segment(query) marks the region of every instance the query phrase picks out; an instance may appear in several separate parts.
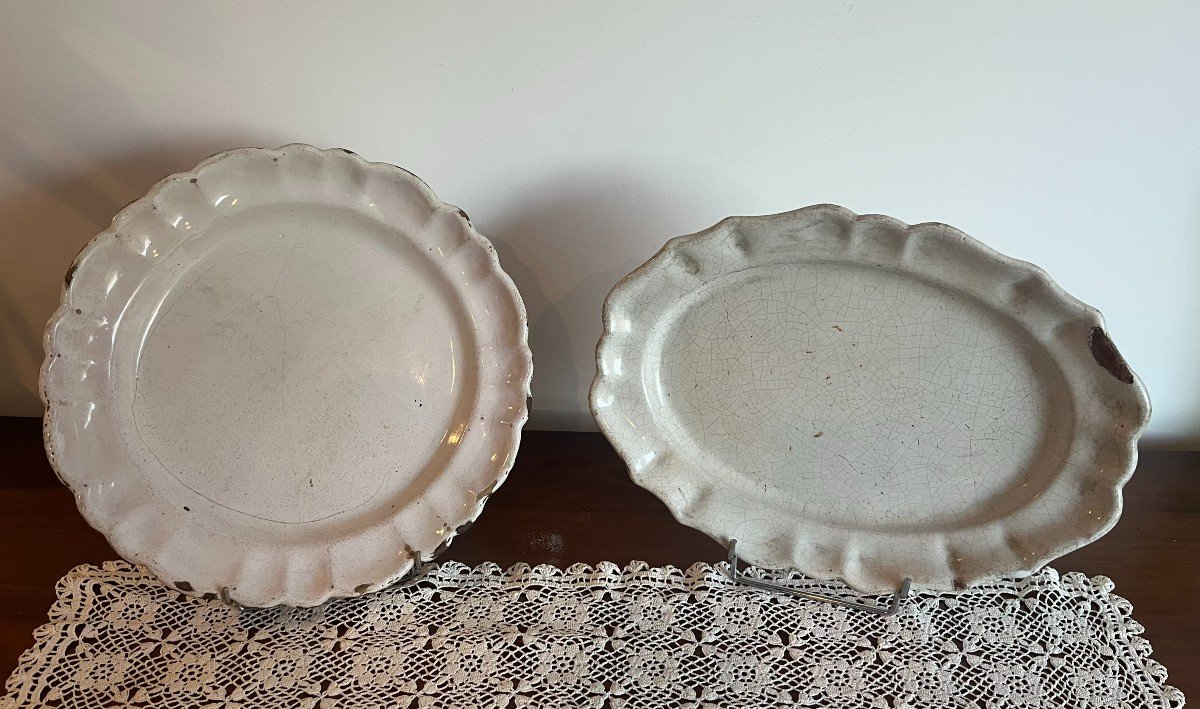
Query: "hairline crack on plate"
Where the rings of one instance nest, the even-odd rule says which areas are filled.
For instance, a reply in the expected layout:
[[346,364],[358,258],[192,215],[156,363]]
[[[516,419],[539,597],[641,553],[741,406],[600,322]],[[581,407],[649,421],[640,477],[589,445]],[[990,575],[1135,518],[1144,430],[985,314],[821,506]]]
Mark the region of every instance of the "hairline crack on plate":
[[111,226],[89,243],[66,272],[61,305],[47,326],[41,387],[46,409],[44,437],[52,467],[73,491],[83,515],[123,555],[187,594],[222,594],[246,606],[308,605],[382,588],[433,557],[474,520],[512,467],[525,420],[532,368],[524,304],[488,241],[476,232],[460,209],[439,201],[424,183],[407,171],[344,151],[293,144],[274,150],[246,148],[219,153],[188,172],[167,177],[116,216]]
[[818,578],[842,578],[861,592],[892,592],[906,576],[926,588],[949,589],[1006,575],[1025,574],[1107,532],[1120,516],[1120,490],[1136,463],[1136,442],[1151,413],[1145,390],[1110,340],[1099,312],[1071,297],[1037,267],[1000,254],[950,226],[932,223],[911,226],[881,215],[859,216],[835,205],[819,205],[783,214],[728,218],[706,231],[676,239],[615,286],[606,300],[590,404],[597,422],[627,463],[633,480],[661,497],[677,518],[726,544],[736,537],[740,556],[761,567],[791,567]]

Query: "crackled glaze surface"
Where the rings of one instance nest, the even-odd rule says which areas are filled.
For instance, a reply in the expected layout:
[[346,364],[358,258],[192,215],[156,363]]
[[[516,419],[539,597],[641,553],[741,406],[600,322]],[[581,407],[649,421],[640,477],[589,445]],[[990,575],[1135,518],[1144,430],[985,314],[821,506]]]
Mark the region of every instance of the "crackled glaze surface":
[[607,303],[591,404],[598,422],[629,463],[633,478],[662,497],[680,520],[725,541],[736,537],[740,554],[759,566],[791,566],[820,577],[842,577],[862,591],[885,591],[907,576],[926,586],[946,588],[1035,568],[1107,531],[1120,513],[1120,488],[1135,462],[1135,442],[1150,413],[1145,393],[1105,335],[1100,314],[1067,295],[1034,266],[1008,259],[943,224],[907,226],[886,217],[858,217],[834,206],[819,206],[771,217],[732,218],[701,234],[671,241],[656,257],[616,286]]
[[463,524],[473,519],[512,465],[526,408],[531,366],[523,305],[486,240],[476,234],[460,210],[440,203],[418,179],[393,166],[368,163],[351,153],[292,145],[276,150],[241,149],[215,156],[190,173],[172,176],[124,211],[77,259],[46,339],[46,446],[61,477],[75,490],[81,509],[125,557],[149,565],[168,583],[200,594],[227,588],[234,599],[249,605],[308,604],[379,587],[409,570],[417,557],[431,558]]

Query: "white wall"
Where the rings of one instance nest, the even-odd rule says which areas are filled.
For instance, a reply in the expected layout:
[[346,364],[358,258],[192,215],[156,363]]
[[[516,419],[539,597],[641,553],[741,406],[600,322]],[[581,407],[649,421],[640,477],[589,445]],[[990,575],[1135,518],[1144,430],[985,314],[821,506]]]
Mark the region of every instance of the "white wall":
[[41,358],[40,329],[57,301],[60,277],[77,250],[123,206],[161,177],[226,147],[302,142],[342,147],[413,170],[494,239],[529,308],[536,360],[534,427],[591,428],[586,403],[603,296],[613,282],[654,253],[668,237],[703,229],[728,214],[770,213],[824,201],[913,221],[938,220],[958,226],[1005,253],[1040,264],[1071,292],[1105,312],[1113,337],[1149,389],[1156,408],[1147,443],[1162,446],[1200,446],[1200,5],[1193,3],[878,3],[859,1],[758,4],[751,9],[702,2],[601,4],[529,3],[378,4],[205,2],[147,3],[6,3],[0,26],[0,414],[37,415],[36,370]]

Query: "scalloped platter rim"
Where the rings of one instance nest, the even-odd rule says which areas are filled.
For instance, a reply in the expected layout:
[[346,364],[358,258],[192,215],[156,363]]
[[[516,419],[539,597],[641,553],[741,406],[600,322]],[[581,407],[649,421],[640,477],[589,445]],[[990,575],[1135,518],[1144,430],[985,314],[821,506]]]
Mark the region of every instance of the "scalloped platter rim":
[[214,155],[190,171],[169,176],[127,207],[83,249],[68,271],[59,307],[47,326],[41,382],[46,450],[57,475],[73,491],[82,514],[128,560],[148,566],[163,581],[187,594],[223,596],[245,606],[308,606],[385,587],[439,554],[475,518],[512,467],[525,421],[532,369],[524,304],[488,240],[476,232],[462,210],[439,201],[425,183],[400,167],[367,161],[350,151],[291,144],[277,149],[241,148]]
[[590,399],[594,419],[625,461],[635,482],[659,496],[678,520],[726,544],[737,538],[739,556],[760,567],[790,567],[821,579],[840,578],[862,593],[890,593],[908,576],[920,587],[949,590],[1004,576],[1027,574],[1106,533],[1120,517],[1122,487],[1136,465],[1136,443],[1151,414],[1146,390],[1110,341],[1100,313],[1066,293],[1037,266],[1004,256],[954,228],[934,222],[910,226],[882,214],[860,216],[835,205],[816,205],[784,214],[728,218],[703,232],[670,240],[656,255],[617,284],[607,298]]

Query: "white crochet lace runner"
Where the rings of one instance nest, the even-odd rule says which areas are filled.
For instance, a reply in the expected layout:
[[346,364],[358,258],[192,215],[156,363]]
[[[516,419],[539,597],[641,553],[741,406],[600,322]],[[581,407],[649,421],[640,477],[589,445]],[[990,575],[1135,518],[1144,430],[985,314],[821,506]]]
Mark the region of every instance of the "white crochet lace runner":
[[[34,647],[23,654],[0,706],[269,707],[880,707],[1181,707],[1184,700],[1151,654],[1127,601],[1113,594],[1110,580],[1045,570],[1023,580],[998,581],[954,593],[918,593],[891,619],[732,585],[723,564],[657,568],[636,562],[624,568],[610,563],[569,567],[430,565],[415,582],[360,598],[338,600],[314,609],[235,610],[218,602],[186,597],[162,585],[142,569],[123,563],[78,567],[60,581],[49,623],[36,630]],[[844,587],[788,573],[747,572],[820,592],[845,593]]]

